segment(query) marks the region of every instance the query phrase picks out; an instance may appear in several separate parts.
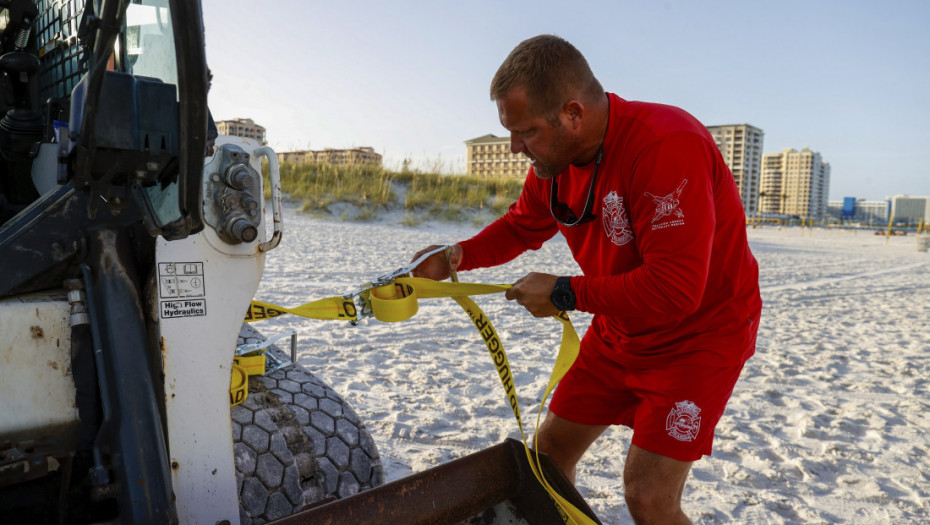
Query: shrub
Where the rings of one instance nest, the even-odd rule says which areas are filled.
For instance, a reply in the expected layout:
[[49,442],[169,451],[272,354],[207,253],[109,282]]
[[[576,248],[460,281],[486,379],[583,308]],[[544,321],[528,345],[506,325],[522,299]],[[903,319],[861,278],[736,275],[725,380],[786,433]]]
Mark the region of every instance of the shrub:
[[[488,210],[494,218],[501,216],[519,195],[523,185],[523,178],[481,178],[472,176],[411,172],[391,172],[378,166],[366,165],[335,166],[327,164],[301,164],[282,163],[280,167],[281,182],[284,192],[292,198],[302,201],[303,212],[325,214],[333,203],[345,203],[361,207],[354,220],[374,220],[380,211],[400,208],[404,210],[403,224],[416,225],[426,218],[453,222],[465,220],[470,210]],[[271,194],[267,165],[263,170],[265,178],[266,197]],[[403,203],[398,196],[399,191],[404,194]],[[343,212],[341,217],[346,218],[350,216]]]

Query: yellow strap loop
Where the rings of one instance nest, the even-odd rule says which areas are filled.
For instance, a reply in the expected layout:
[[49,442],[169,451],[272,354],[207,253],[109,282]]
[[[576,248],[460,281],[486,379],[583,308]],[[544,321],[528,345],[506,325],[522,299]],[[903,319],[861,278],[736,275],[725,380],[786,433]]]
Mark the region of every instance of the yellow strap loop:
[[[529,463],[536,478],[553,499],[565,522],[574,525],[592,525],[596,522],[573,505],[556,491],[547,481],[538,466],[538,452],[528,447],[511,368],[501,341],[494,328],[483,312],[469,296],[504,292],[512,286],[480,283],[442,282],[423,278],[401,277],[390,284],[373,288],[368,292],[374,318],[384,322],[399,322],[413,317],[418,312],[418,299],[451,297],[465,310],[483,339],[499,375],[507,400],[517,421]],[[251,322],[291,314],[313,319],[330,320],[356,320],[356,309],[352,300],[341,297],[331,297],[307,303],[295,308],[286,308],[258,301],[253,301],[245,320]],[[554,317],[563,323],[563,333],[559,352],[537,415],[536,430],[537,436],[543,406],[554,388],[571,367],[579,352],[580,341],[567,314],[561,312]]]
[[370,300],[375,318],[383,322],[397,322],[407,320],[418,312],[418,293],[411,287],[398,282],[379,287],[373,288],[370,292]]

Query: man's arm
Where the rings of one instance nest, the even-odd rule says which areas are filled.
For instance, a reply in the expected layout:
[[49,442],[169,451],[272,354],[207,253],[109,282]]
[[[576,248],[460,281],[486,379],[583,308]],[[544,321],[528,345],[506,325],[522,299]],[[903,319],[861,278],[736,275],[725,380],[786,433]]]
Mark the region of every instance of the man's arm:
[[[414,271],[414,275],[441,280],[449,277],[448,269],[465,271],[483,267],[495,266],[509,262],[525,251],[537,249],[558,231],[556,223],[550,216],[547,205],[548,194],[543,195],[543,185],[531,172],[528,176],[517,202],[512,205],[506,214],[488,225],[472,238],[453,245],[453,252],[447,261],[442,254],[437,254],[429,258]],[[429,250],[439,246],[432,246],[417,253],[413,259]]]

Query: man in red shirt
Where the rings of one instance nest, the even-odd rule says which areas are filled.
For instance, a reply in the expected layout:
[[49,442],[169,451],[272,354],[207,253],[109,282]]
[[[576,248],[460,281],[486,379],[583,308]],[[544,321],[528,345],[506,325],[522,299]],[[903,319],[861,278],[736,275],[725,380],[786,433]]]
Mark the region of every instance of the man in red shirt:
[[735,181],[707,129],[691,115],[676,107],[625,100],[603,90],[580,52],[560,37],[545,34],[520,43],[501,65],[491,84],[491,99],[497,102],[501,124],[511,133],[511,151],[528,156],[532,163],[521,194],[506,214],[473,237],[454,246],[448,259],[437,254],[420,265],[415,275],[441,280],[454,271],[505,264],[526,250],[535,250],[560,231],[584,274],[574,277],[532,272],[518,280],[506,295],[539,317],[576,309],[594,314],[576,362],[556,389],[538,436],[538,444],[574,482],[576,464],[590,445],[609,425],[623,424],[634,431],[624,470],[625,500],[636,523],[689,523],[679,504],[692,462],[710,454],[714,431],[746,360],[753,354],[761,309],[757,266],[746,239],[745,218]]

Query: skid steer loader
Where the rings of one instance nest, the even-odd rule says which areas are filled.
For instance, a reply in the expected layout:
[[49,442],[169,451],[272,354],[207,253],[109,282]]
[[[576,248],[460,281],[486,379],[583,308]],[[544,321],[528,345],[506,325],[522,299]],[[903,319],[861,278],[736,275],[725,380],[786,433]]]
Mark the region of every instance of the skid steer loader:
[[[559,512],[532,474],[521,443],[510,441],[425,472],[386,484],[376,446],[358,415],[332,389],[273,345],[268,352],[277,366],[248,380],[248,392],[230,389],[237,378],[233,358],[237,346],[257,344],[264,338],[242,322],[262,274],[265,254],[282,241],[281,190],[274,151],[243,138],[216,136],[207,107],[208,82],[200,2],[188,0],[0,0],[0,291],[0,523],[545,523],[562,522]],[[560,493],[593,517],[573,486],[543,457],[541,467]],[[270,184],[270,225],[266,213],[265,184]],[[269,182],[261,176],[263,157],[268,161]]]

